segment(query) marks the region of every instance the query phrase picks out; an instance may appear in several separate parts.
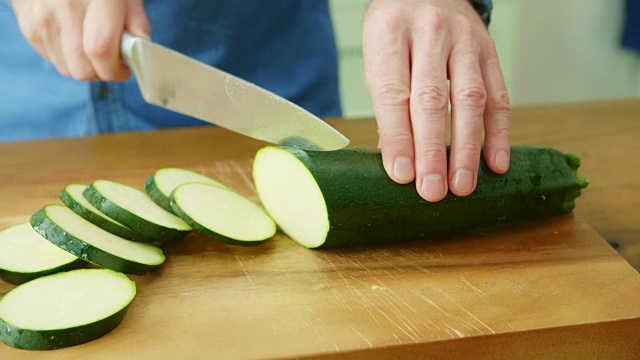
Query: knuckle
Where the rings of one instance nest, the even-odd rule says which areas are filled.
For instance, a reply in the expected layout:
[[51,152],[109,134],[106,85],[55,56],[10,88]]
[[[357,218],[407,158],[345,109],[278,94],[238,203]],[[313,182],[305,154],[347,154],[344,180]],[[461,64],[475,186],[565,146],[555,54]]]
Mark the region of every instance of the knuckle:
[[479,158],[481,150],[480,143],[466,142],[455,145],[456,157],[463,159],[474,159]]
[[435,85],[429,85],[420,87],[411,93],[411,104],[421,110],[426,111],[440,112],[448,110],[448,97],[446,89],[443,87]]
[[382,147],[386,149],[391,149],[398,150],[407,148],[412,146],[413,142],[413,138],[411,132],[406,130],[399,127],[392,127],[380,132],[380,142]]
[[511,104],[509,96],[507,90],[501,90],[489,101],[487,105],[491,111],[502,113],[506,113],[510,112],[511,108]]
[[477,84],[469,84],[455,91],[454,96],[454,100],[456,104],[470,107],[480,109],[484,108],[487,100],[487,95],[484,86]]
[[508,127],[498,127],[486,130],[486,132],[485,137],[492,140],[489,141],[496,141],[496,139],[499,139],[500,141],[504,141],[508,143],[510,141],[511,135],[510,131]]
[[415,155],[419,162],[426,166],[436,164],[442,163],[446,161],[446,146],[442,143],[430,142],[422,143],[416,144]]
[[410,95],[409,89],[407,87],[397,83],[389,83],[383,85],[379,87],[375,93],[374,97],[376,102],[380,105],[387,106],[399,106],[404,105],[408,102]]
[[79,4],[79,2],[75,0],[58,0],[58,4],[59,4],[61,10],[65,13],[75,13],[78,8]]
[[447,14],[436,8],[431,6],[427,6],[425,10],[425,14],[423,16],[425,29],[431,34],[437,36],[445,32],[447,28],[448,20]]

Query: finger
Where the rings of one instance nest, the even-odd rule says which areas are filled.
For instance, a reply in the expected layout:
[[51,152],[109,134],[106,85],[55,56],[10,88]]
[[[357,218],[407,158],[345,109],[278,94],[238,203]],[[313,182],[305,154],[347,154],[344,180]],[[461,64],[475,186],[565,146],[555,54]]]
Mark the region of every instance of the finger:
[[483,76],[488,95],[484,118],[485,118],[484,125],[485,129],[484,152],[485,161],[493,172],[500,174],[504,173],[509,169],[510,149],[510,134],[509,130],[510,122],[510,102],[506,87],[500,67],[497,55],[494,50],[484,63],[482,68]]
[[121,81],[126,80],[129,76],[129,70],[123,65],[120,55],[120,40],[124,27],[127,6],[125,0],[94,0],[89,5],[87,9],[83,24],[84,31],[83,36],[83,48],[92,66],[100,79],[108,81]]
[[151,33],[150,24],[143,5],[143,0],[131,0],[127,2],[127,6],[125,24],[125,29],[130,32],[134,35],[150,40],[151,38]]
[[449,62],[451,85],[452,119],[452,139],[449,169],[450,190],[457,196],[466,196],[473,192],[476,186],[481,148],[483,117],[487,95],[480,68],[479,52],[475,51],[473,46],[462,44],[453,49]]
[[447,72],[446,61],[449,55],[450,47],[450,37],[441,24],[442,19],[432,18],[425,22],[430,25],[415,37],[412,43],[412,70],[410,108],[415,147],[416,184],[419,194],[425,199],[433,202],[441,200],[446,196],[447,190],[446,124],[449,101],[447,83]]
[[366,71],[367,82],[372,98],[375,115],[379,130],[379,144],[382,154],[384,167],[387,173],[393,181],[403,184],[411,182],[415,177],[413,139],[409,117],[410,71],[408,36],[401,15],[394,12],[389,14],[379,10],[377,14],[369,16],[363,31],[363,55]]
[[63,2],[63,8],[60,15],[61,25],[61,45],[62,54],[68,67],[69,72],[72,77],[77,80],[92,80],[97,79],[97,75],[91,63],[85,54],[83,46],[83,20],[85,15],[86,5],[82,2],[72,1]]
[[13,0],[12,4],[13,10],[17,20],[19,28],[24,37],[41,56],[48,59],[47,51],[44,47],[42,36],[42,26],[50,25],[50,23],[53,19],[50,14],[43,11],[39,11],[40,7],[29,6],[26,2]]
[[42,42],[41,47],[42,48],[46,58],[49,59],[59,73],[68,77],[71,75],[61,48],[61,43],[60,24],[58,19],[51,21],[41,28],[41,38]]

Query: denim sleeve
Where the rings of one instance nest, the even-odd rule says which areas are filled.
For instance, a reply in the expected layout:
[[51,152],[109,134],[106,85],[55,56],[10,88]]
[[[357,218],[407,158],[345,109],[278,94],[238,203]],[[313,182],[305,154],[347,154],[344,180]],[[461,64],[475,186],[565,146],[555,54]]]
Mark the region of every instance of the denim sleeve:
[[474,8],[478,13],[487,27],[490,22],[491,13],[493,8],[492,0],[470,0]]

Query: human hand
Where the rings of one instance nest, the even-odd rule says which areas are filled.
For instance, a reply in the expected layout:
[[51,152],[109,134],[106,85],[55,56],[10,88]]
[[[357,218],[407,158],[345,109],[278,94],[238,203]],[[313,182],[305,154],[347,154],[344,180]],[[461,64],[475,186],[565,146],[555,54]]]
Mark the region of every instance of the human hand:
[[79,80],[95,80],[118,81],[126,80],[130,75],[128,68],[123,65],[120,53],[120,38],[124,30],[145,38],[150,38],[150,26],[143,7],[143,0],[13,0],[12,5],[23,35],[42,56],[51,61],[61,74]]
[[[467,196],[475,190],[481,150],[482,134],[484,128],[484,157],[490,169],[496,173],[505,173],[509,168],[510,145],[509,122],[510,104],[494,44],[481,19],[467,0],[373,0],[366,15],[363,32],[363,53],[368,87],[371,93],[379,131],[379,143],[382,153],[385,170],[394,181],[405,184],[415,179],[418,193],[427,201],[440,201],[446,194],[448,188],[454,195]],[[452,132],[449,164],[446,155],[446,123],[449,101],[452,109]]]

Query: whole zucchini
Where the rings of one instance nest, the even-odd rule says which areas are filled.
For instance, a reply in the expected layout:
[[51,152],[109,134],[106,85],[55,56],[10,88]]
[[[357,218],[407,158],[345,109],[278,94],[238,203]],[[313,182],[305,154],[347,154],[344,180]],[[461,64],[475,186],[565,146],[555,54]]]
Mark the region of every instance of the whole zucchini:
[[257,191],[263,205],[279,226],[290,237],[307,248],[364,245],[447,235],[469,231],[501,223],[559,215],[571,212],[575,205],[575,200],[588,185],[587,179],[576,174],[581,161],[577,155],[563,153],[554,149],[531,146],[512,146],[510,170],[504,176],[493,173],[482,159],[480,164],[476,189],[470,196],[458,197],[450,193],[440,202],[428,202],[418,195],[414,183],[400,185],[392,181],[384,171],[380,152],[376,149],[346,149],[335,151],[307,151],[295,148],[269,146],[259,150],[254,159],[253,174]]

